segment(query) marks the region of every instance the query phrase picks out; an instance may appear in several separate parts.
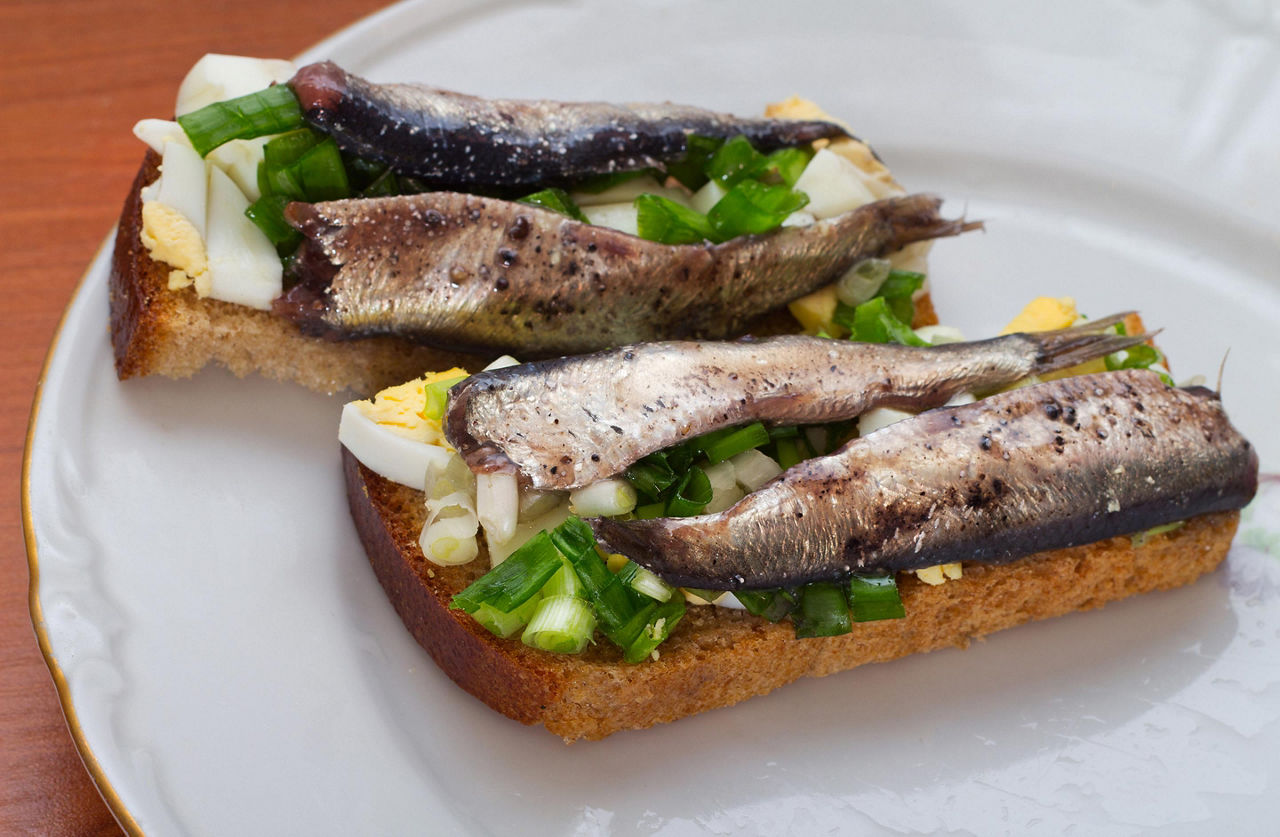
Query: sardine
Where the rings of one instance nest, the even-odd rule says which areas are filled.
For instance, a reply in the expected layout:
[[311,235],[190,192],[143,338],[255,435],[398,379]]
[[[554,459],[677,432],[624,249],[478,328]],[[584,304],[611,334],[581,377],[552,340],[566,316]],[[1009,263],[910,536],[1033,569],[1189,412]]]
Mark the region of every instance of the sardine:
[[713,589],[787,587],[861,572],[906,570],[955,561],[1004,562],[1043,550],[1088,543],[1207,513],[1243,508],[1257,491],[1257,452],[1228,421],[1217,394],[1203,387],[1171,388],[1149,370],[1128,370],[1062,379],[997,395],[965,406],[935,409],[850,442],[837,453],[803,462],[724,512],[692,518],[620,521],[600,519],[590,521],[601,541],[677,585]]
[[673,246],[648,241],[606,227],[580,223],[540,207],[450,192],[408,196],[288,205],[285,216],[308,237],[298,263],[302,280],[274,303],[275,312],[295,320],[306,333],[345,337],[387,334],[451,348],[503,350],[528,358],[592,351],[637,342],[677,338],[720,338],[739,335],[753,319],[834,280],[858,260],[895,251],[912,242],[957,234],[981,225],[940,218],[938,197],[918,195],[880,201],[814,224],[735,238],[723,243]]
[[634,345],[586,356],[562,358],[478,373],[451,389],[445,429],[448,440],[476,471],[517,470],[536,489],[571,489],[614,475],[647,454],[719,428],[760,420],[779,426],[848,420],[878,406],[918,411],[940,406],[959,392],[988,392],[1027,377],[1070,366],[1144,342],[1148,335],[1094,334],[1124,318],[1120,314],[1062,330],[923,348],[886,344],[871,344],[796,335],[737,342],[671,342]]
[[841,126],[825,121],[746,119],[670,103],[618,105],[597,102],[579,103],[486,99],[414,84],[374,84],[348,73],[331,62],[303,66],[290,82],[308,122],[331,137],[347,152],[388,164],[399,173],[415,176],[433,188],[472,191],[564,184],[591,176],[658,166],[683,155],[690,133],[722,139],[744,134],[761,151],[806,144],[818,139],[849,136]]

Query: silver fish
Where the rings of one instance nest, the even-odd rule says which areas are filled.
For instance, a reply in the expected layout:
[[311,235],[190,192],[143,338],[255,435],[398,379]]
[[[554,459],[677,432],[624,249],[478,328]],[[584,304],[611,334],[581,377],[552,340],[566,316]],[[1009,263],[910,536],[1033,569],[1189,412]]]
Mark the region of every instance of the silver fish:
[[988,392],[1027,377],[1070,366],[1144,342],[1148,335],[1096,334],[1127,316],[1121,313],[1067,329],[927,348],[861,343],[797,335],[739,342],[674,342],[639,344],[586,356],[554,359],[478,373],[451,389],[445,427],[447,438],[475,471],[517,470],[537,489],[572,489],[619,473],[645,455],[719,428],[756,421],[787,425],[842,421],[883,406],[917,411],[940,406],[959,392]]
[[840,578],[854,572],[910,569],[956,561],[1004,562],[1042,550],[1089,543],[1206,513],[1243,508],[1257,491],[1257,452],[1228,421],[1217,394],[1205,388],[1172,389],[1147,370],[1128,370],[1068,378],[1008,392],[965,406],[933,410],[850,442],[835,454],[803,462],[724,512],[692,518],[622,521],[590,520],[600,540],[677,585],[714,589],[772,588]]
[[883,200],[814,224],[735,238],[720,244],[666,246],[601,226],[580,223],[540,207],[450,192],[287,206],[286,217],[308,237],[298,264],[304,279],[276,301],[272,310],[297,322],[306,333],[346,337],[388,334],[451,348],[510,351],[526,358],[591,351],[636,342],[676,338],[719,338],[740,335],[755,318],[834,280],[859,259],[895,251],[912,242],[957,234],[981,225],[940,218],[938,197],[919,195]]
[[683,155],[690,134],[721,138],[745,135],[761,151],[807,144],[815,140],[849,136],[841,126],[825,121],[740,118],[673,103],[617,105],[597,102],[579,103],[527,100],[491,100],[413,84],[372,84],[327,61],[302,67],[290,82],[309,123],[334,138],[343,150],[388,164],[399,173],[414,176],[433,188],[468,191],[563,184],[586,177],[658,166]]

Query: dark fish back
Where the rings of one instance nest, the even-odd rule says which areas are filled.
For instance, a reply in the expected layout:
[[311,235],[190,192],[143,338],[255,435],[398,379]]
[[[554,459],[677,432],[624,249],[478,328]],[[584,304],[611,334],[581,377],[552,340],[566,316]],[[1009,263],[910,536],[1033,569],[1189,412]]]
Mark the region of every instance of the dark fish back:
[[592,176],[659,166],[684,154],[690,133],[725,139],[743,133],[762,151],[807,144],[818,139],[849,136],[841,126],[825,121],[744,119],[689,106],[669,104],[618,105],[599,102],[574,103],[539,100],[486,99],[418,85],[370,83],[328,62],[302,67],[291,82],[309,122],[335,139],[344,151],[385,163],[436,188],[465,190],[560,185]]

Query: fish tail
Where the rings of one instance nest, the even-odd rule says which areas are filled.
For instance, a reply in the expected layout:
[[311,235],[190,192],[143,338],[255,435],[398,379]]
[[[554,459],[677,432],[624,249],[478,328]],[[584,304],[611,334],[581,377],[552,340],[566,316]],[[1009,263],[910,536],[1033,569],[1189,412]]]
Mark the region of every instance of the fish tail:
[[1098,333],[1123,320],[1133,312],[1123,312],[1074,326],[1052,331],[1024,334],[1036,344],[1037,353],[1032,374],[1042,374],[1073,366],[1129,348],[1152,339],[1153,333],[1133,335],[1116,334],[1109,331]]
[[941,197],[929,194],[918,194],[884,200],[875,205],[882,211],[882,219],[890,229],[888,252],[899,249],[911,243],[956,235],[973,230],[984,229],[982,221],[968,221],[963,218],[947,219],[940,217]]

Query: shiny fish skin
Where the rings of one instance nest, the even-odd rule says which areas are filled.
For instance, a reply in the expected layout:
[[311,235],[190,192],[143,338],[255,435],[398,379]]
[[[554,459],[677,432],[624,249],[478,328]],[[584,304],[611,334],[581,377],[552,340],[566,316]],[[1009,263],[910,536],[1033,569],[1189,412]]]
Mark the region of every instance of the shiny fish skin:
[[450,192],[287,206],[286,217],[308,237],[299,263],[304,279],[276,301],[274,311],[297,321],[306,333],[345,337],[386,334],[452,348],[507,351],[525,359],[583,352],[651,340],[736,337],[754,318],[828,283],[860,259],[894,251],[914,241],[957,234],[978,225],[940,219],[938,198],[924,194],[884,200],[804,227],[786,227],[763,235],[738,237],[723,243],[673,246],[648,241],[606,227],[582,224],[540,207]]
[[1215,393],[1202,387],[1178,389],[1165,386],[1154,372],[1131,370],[1062,379],[1001,394],[969,405],[930,411],[853,441],[836,454],[803,462],[725,512],[693,518],[625,521],[590,520],[600,540],[677,585],[714,589],[770,588],[843,577],[850,572],[911,569],[955,561],[1006,562],[1035,552],[1093,542],[1206,513],[1243,508],[1257,491],[1257,451],[1230,424]]
[[290,82],[310,123],[336,140],[342,150],[391,165],[396,171],[419,178],[434,188],[465,191],[564,184],[591,176],[652,167],[683,154],[689,133],[722,138],[745,134],[761,152],[806,144],[818,139],[849,136],[843,128],[831,122],[770,119],[743,119],[687,106],[668,104],[624,105],[523,100],[491,100],[413,84],[373,84],[326,62],[302,67]]
[[619,473],[642,456],[716,429],[758,420],[776,424],[805,424],[847,420],[881,405],[916,411],[940,406],[960,391],[988,392],[1027,377],[1066,367],[1143,342],[1147,335],[1092,334],[1124,318],[1122,313],[1070,329],[925,348],[853,342],[798,335],[739,342],[677,342],[638,344],[592,355],[549,360],[478,373],[451,389],[445,430],[449,441],[476,471],[517,470],[537,489],[572,489]]

